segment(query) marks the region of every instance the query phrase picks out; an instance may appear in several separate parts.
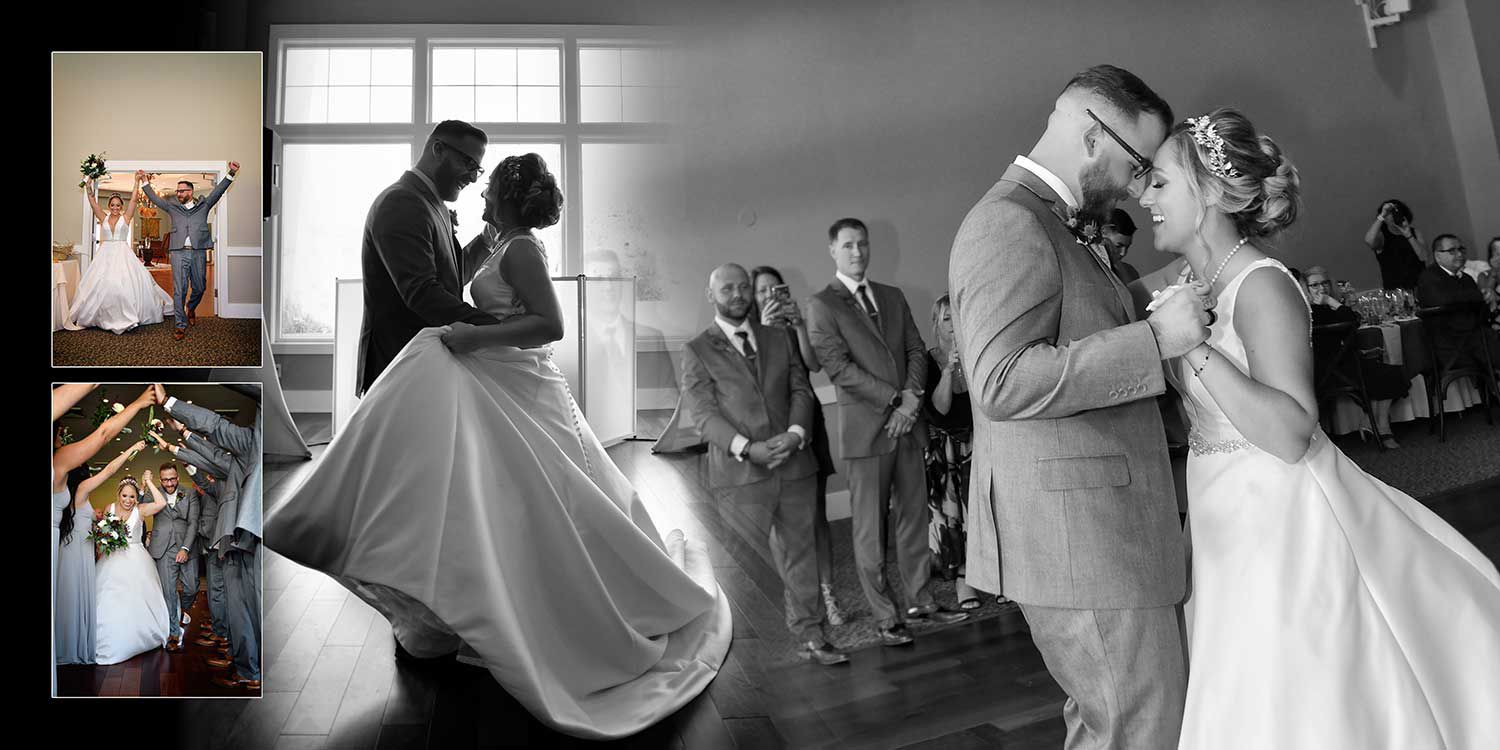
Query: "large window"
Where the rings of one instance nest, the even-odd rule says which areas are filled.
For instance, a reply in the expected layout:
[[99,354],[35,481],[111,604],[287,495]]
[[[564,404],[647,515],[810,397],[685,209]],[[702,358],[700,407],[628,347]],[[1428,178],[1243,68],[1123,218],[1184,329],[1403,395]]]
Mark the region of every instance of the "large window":
[[590,249],[618,249],[626,261],[650,244],[650,186],[640,166],[652,162],[645,149],[662,139],[667,93],[663,39],[656,30],[614,27],[380,26],[273,26],[267,125],[277,131],[278,209],[273,236],[273,341],[294,351],[325,351],[333,339],[333,280],[359,276],[363,224],[373,198],[415,162],[434,123],[446,119],[466,120],[488,133],[484,177],[454,201],[459,242],[467,242],[483,228],[483,190],[503,157],[535,151],[547,161],[566,197],[561,222],[540,232],[553,275],[585,273],[584,254]]

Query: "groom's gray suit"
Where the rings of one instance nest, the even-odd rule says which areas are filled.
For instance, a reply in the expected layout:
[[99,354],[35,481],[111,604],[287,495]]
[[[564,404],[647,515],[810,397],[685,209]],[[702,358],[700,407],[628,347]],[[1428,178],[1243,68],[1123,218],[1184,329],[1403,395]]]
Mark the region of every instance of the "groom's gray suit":
[[1014,164],[966,216],[953,244],[949,277],[955,333],[970,388],[974,422],[967,561],[968,583],[982,590],[1004,593],[1020,604],[1050,671],[1070,696],[1064,711],[1069,727],[1069,747],[1175,748],[1185,692],[1184,658],[1175,606],[1184,598],[1187,565],[1161,419],[1154,397],[1166,389],[1158,349],[1148,322],[1135,320],[1130,294],[1106,264],[1072,236],[1062,218],[1066,203],[1034,173]]
[[172,224],[171,242],[169,252],[172,271],[175,326],[180,329],[187,327],[186,311],[196,309],[205,292],[207,250],[215,246],[208,220],[216,204],[222,197],[234,178],[226,175],[205,199],[195,201],[190,209],[175,199],[167,200],[158,197],[149,183],[143,183],[142,188],[149,200],[170,216]]
[[[170,504],[154,515],[148,551],[155,561],[164,596],[171,614],[170,636],[180,638],[181,634],[180,614],[190,607],[197,594],[198,581],[197,560],[197,543],[199,504],[196,490],[189,485],[179,484],[174,505]],[[178,551],[186,551],[187,559],[182,563],[175,562]],[[176,588],[180,580],[184,591],[179,595]]]

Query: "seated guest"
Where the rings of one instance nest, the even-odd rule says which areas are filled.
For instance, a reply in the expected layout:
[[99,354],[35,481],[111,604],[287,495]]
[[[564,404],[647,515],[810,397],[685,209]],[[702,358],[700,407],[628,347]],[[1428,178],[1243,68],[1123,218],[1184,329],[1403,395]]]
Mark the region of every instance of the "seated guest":
[[1101,234],[1109,251],[1113,268],[1121,281],[1127,284],[1139,279],[1139,274],[1135,268],[1124,261],[1132,243],[1137,227],[1127,212],[1119,208],[1114,208],[1111,213],[1109,221],[1101,227]]
[[980,594],[967,584],[965,567],[968,484],[971,463],[973,419],[967,383],[964,378],[954,337],[950,297],[945,293],[934,303],[932,312],[935,346],[928,350],[927,393],[924,402],[929,438],[924,457],[927,469],[928,502],[931,518],[928,538],[935,568],[947,578],[956,578],[956,594],[960,609],[971,610],[981,606]]
[[[814,534],[819,582],[828,623],[837,626],[845,623],[846,617],[834,596],[831,538],[827,520],[826,495],[828,477],[835,473],[822,406],[815,397],[810,446],[818,465]],[[819,372],[821,368],[808,336],[804,317],[778,269],[768,266],[758,266],[749,271],[756,294],[750,317],[760,320],[762,327],[782,327],[794,341],[803,363],[809,373]]]
[[[1410,384],[1402,367],[1359,355],[1355,358],[1369,398],[1375,422],[1373,427],[1382,443],[1388,450],[1401,447],[1394,438],[1390,420],[1391,401],[1408,395]],[[1356,313],[1331,295],[1332,281],[1322,266],[1312,266],[1305,273],[1306,292],[1309,302],[1314,326],[1359,321]],[[1353,366],[1353,362],[1345,360],[1344,368]],[[1345,372],[1352,379],[1355,373]]]
[[[1420,305],[1427,307],[1471,303],[1484,304],[1484,297],[1474,279],[1464,272],[1466,249],[1456,235],[1443,234],[1436,237],[1432,244],[1434,264],[1424,269],[1419,278],[1416,295]],[[1445,360],[1452,356],[1462,340],[1476,327],[1485,323],[1474,315],[1456,314],[1445,319],[1448,330],[1440,332],[1433,342],[1433,347],[1439,357]],[[1461,354],[1458,365],[1465,365],[1470,357],[1475,362],[1485,361],[1476,347]],[[1492,353],[1497,345],[1491,330]]]
[[683,347],[682,400],[697,429],[709,443],[709,482],[721,510],[728,519],[767,535],[774,563],[783,584],[787,623],[800,644],[800,655],[826,665],[846,662],[848,657],[829,646],[823,628],[814,545],[814,522],[817,463],[804,446],[816,403],[801,358],[790,338],[779,330],[766,328],[749,316],[754,295],[748,273],[738,265],[728,263],[712,271],[706,293],[716,312],[714,323]]
[[1397,199],[1391,199],[1382,203],[1373,222],[1364,237],[1365,242],[1376,254],[1382,277],[1383,289],[1413,289],[1426,261],[1419,255],[1423,245],[1421,235],[1413,224],[1413,214],[1405,203]]

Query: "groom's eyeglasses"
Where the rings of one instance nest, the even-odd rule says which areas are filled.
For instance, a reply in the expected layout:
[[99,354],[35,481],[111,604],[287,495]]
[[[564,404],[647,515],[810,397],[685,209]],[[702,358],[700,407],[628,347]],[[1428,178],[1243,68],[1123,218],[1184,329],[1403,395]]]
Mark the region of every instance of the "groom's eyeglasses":
[[480,163],[464,152],[445,140],[437,138],[437,142],[441,143],[448,149],[460,155],[464,160],[467,171],[476,173],[476,177],[484,175],[485,170]]
[[1104,131],[1108,135],[1125,150],[1137,165],[1132,172],[1132,180],[1139,179],[1149,173],[1153,168],[1152,161],[1144,157],[1127,143],[1114,131],[1090,110],[1086,108],[1085,111]]

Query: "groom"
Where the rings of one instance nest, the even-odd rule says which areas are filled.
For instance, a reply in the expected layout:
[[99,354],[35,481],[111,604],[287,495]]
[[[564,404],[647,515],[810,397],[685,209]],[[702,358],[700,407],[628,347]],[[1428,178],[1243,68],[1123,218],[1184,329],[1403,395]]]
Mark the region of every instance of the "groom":
[[[196,557],[199,505],[194,492],[185,491],[180,487],[177,467],[169,462],[159,468],[160,485],[168,506],[154,516],[148,552],[155,561],[163,592],[170,614],[170,636],[166,649],[170,651],[181,651],[183,617],[196,597],[199,582]],[[179,581],[184,589],[179,596],[177,589]]]
[[1136,320],[1130,293],[1077,227],[1103,224],[1115,201],[1136,195],[1173,120],[1170,107],[1138,77],[1105,64],[1075,75],[1057,98],[1045,132],[1028,156],[1020,156],[968,214],[954,239],[949,273],[955,331],[975,414],[967,567],[970,585],[1017,600],[1049,670],[1069,696],[1064,707],[1068,748],[1170,748],[1178,743],[1186,684],[1184,657],[1176,606],[1184,598],[1186,560],[1161,420],[1154,398],[1165,390],[1161,360],[1181,355],[1206,338],[1208,318],[1195,294],[1177,294],[1146,320]]
[[454,226],[454,215],[443,203],[457,200],[461,190],[476,181],[485,172],[481,166],[488,140],[484,132],[464,122],[450,119],[437,125],[427,140],[419,162],[378,196],[367,213],[361,255],[364,283],[364,309],[358,354],[357,395],[363,395],[419,329],[462,321],[479,325],[499,322],[493,317],[462,300],[462,290],[492,249],[497,231],[487,223],[480,235],[460,250]]
[[185,337],[187,327],[196,323],[195,311],[205,292],[207,251],[213,248],[214,240],[208,221],[213,209],[234,179],[239,167],[238,162],[230,161],[227,176],[217,184],[208,197],[199,202],[193,195],[194,185],[189,181],[178,181],[176,188],[176,204],[157,197],[151,185],[152,176],[143,171],[135,173],[148,199],[170,216],[172,228],[169,254],[172,271],[175,327],[173,338],[179,342]]

